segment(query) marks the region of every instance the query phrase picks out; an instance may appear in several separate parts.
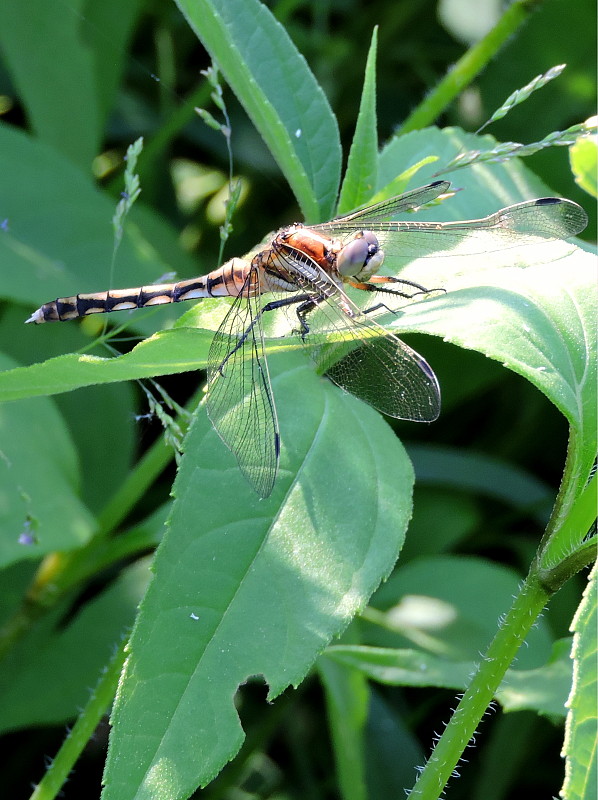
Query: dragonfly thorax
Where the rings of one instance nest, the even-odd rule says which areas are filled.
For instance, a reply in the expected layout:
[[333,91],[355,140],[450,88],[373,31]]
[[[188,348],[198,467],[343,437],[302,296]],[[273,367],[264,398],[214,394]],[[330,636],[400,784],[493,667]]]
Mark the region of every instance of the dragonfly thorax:
[[384,260],[384,252],[380,249],[377,237],[370,231],[360,231],[354,239],[342,247],[337,256],[336,265],[339,273],[343,278],[352,277],[365,282],[378,271]]
[[341,242],[321,234],[300,224],[296,224],[283,230],[274,240],[274,246],[280,246],[286,253],[298,252],[312,260],[328,274],[334,267],[337,255],[341,248]]

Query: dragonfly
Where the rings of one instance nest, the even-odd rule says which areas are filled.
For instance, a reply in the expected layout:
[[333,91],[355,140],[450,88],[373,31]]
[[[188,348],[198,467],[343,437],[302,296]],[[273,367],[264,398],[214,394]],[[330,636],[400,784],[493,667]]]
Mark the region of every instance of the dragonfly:
[[[440,389],[435,373],[425,359],[377,321],[378,314],[421,295],[429,295],[429,290],[414,281],[378,274],[386,256],[414,259],[424,255],[480,254],[543,240],[564,239],[582,232],[588,219],[582,207],[567,199],[549,197],[518,203],[479,219],[456,222],[395,221],[393,217],[431,203],[449,192],[449,181],[438,181],[321,224],[307,226],[297,223],[281,228],[253,257],[234,258],[204,276],[165,284],[81,294],[44,303],[26,322],[64,321],[93,314],[206,298],[232,297],[232,303],[214,336],[208,355],[206,406],[212,426],[235,456],[242,473],[259,496],[266,499],[273,491],[280,458],[280,430],[264,346],[264,320],[269,313],[284,308],[296,334],[307,347],[317,366],[336,384],[392,418],[420,422],[433,422],[440,414]],[[354,298],[369,296],[372,301],[361,303]]]

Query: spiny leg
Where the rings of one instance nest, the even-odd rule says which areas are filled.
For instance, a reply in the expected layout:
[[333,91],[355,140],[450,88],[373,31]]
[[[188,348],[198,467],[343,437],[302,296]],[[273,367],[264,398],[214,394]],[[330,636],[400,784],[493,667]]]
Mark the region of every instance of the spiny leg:
[[315,298],[305,295],[300,306],[295,310],[300,324],[300,329],[297,333],[304,342],[310,331],[310,327],[307,322],[307,315],[316,309],[321,304],[327,300],[327,296],[323,295]]
[[[349,281],[350,285],[358,289],[368,292],[387,294],[400,297],[409,300],[420,294],[429,294],[435,291],[440,291],[445,292],[446,290],[441,288],[429,289],[420,284],[406,279],[389,276],[375,276],[370,277],[369,282],[363,282]],[[384,309],[390,313],[397,313],[381,301],[379,303],[364,310],[363,314],[369,314],[379,310]],[[412,293],[404,292],[394,288],[389,288],[381,284],[402,284],[417,290]]]

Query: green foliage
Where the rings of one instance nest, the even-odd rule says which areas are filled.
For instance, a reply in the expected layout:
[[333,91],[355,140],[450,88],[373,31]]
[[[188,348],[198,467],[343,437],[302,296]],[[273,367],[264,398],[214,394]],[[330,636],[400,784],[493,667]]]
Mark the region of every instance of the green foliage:
[[[67,157],[69,162],[86,171],[97,154],[103,135],[104,128],[123,69],[126,56],[126,47],[141,8],[140,0],[111,0],[97,4],[88,4],[78,1],[71,7],[64,6],[59,13],[42,0],[36,0],[24,7],[16,0],[8,0],[0,7],[0,36],[6,67],[24,104],[33,130],[39,138]],[[81,25],[81,14],[85,14],[87,25]]]
[[139,177],[136,173],[137,162],[143,148],[143,138],[141,137],[127,148],[127,152],[125,156],[126,166],[124,174],[124,184],[125,188],[122,197],[118,204],[112,221],[113,225],[115,242],[115,250],[119,246],[124,232],[123,227],[125,219],[139,195],[141,191]]
[[342,796],[348,800],[361,800],[367,798],[367,789],[363,756],[365,740],[364,735],[370,697],[367,680],[364,672],[335,662],[331,659],[323,657],[318,660],[318,671],[325,691],[331,734],[334,741],[334,751]]
[[525,86],[509,95],[509,96],[484,124],[478,129],[478,133],[493,122],[503,118],[515,107],[529,98],[531,94],[544,86],[548,83],[561,75],[566,66],[564,63],[548,70],[545,74],[537,76]]
[[567,703],[568,713],[564,752],[567,757],[567,770],[563,791],[568,798],[584,798],[591,797],[596,793],[598,786],[595,758],[598,716],[596,710],[596,692],[597,688],[596,665],[596,614],[597,594],[596,565],[590,576],[583,600],[573,621],[574,641],[572,655],[574,662],[574,670],[573,683]]
[[[353,647],[331,646],[321,659],[325,664],[329,659],[384,685],[424,687],[430,686],[464,690],[476,668],[476,661],[453,661],[416,650],[395,648]],[[524,670],[520,669],[507,670],[503,684],[497,692],[497,699],[505,711],[517,711],[528,709],[555,717],[562,717],[565,713],[565,703],[571,682],[570,640],[564,640],[558,644],[556,657],[537,669]]]
[[325,97],[300,53],[295,48],[286,32],[258,0],[212,0],[196,2],[180,0],[178,6],[220,69],[224,77],[241,102],[275,158],[299,202],[305,219],[312,222],[332,216],[340,175],[340,146],[336,121]]
[[[52,402],[42,397],[14,405],[0,406],[0,430],[2,445],[0,464],[3,491],[5,498],[2,521],[3,535],[0,541],[0,561],[3,567],[22,559],[37,559],[56,550],[67,550],[85,543],[90,537],[94,527],[94,519],[79,497],[79,478],[76,454],[65,423]],[[33,541],[28,547],[19,542],[20,534],[33,534]],[[41,522],[44,529],[43,537],[36,536]],[[8,359],[2,356],[2,364],[7,366]]]
[[571,167],[577,183],[592,197],[598,197],[597,175],[598,173],[598,134],[592,137],[584,138],[577,141],[571,148]]
[[346,213],[371,201],[374,189],[377,183],[377,170],[378,142],[375,122],[376,118],[376,79],[377,31],[375,27],[373,34],[365,70],[365,78],[356,128],[348,158],[347,168],[341,189],[337,210],[338,214]]
[[[114,200],[97,189],[88,175],[53,148],[5,123],[0,128],[0,163],[2,175],[2,216],[7,222],[0,238],[0,256],[3,266],[3,296],[20,304],[40,304],[53,297],[70,294],[74,291],[93,291],[100,284],[109,280],[114,244],[111,222],[115,205]],[[136,285],[151,283],[168,270],[170,260],[190,276],[193,266],[191,260],[177,244],[175,231],[155,212],[138,204],[131,211],[121,246],[115,280],[120,282],[125,279]],[[40,346],[31,342],[29,353]],[[146,323],[145,332],[155,329]]]
[[556,131],[549,134],[541,140],[537,142],[526,144],[515,142],[508,142],[499,144],[487,151],[476,150],[461,154],[436,174],[443,174],[467,166],[472,166],[479,163],[501,163],[513,157],[526,157],[547,148],[555,146],[563,146],[570,147],[578,143],[583,142],[585,138],[596,134],[597,129],[595,122],[575,124],[564,131]]
[[[286,446],[281,467],[282,474],[303,476],[301,482],[283,482],[267,502],[260,501],[234,466],[202,412],[190,429],[174,490],[175,501],[166,538],[153,565],[156,577],[144,600],[130,645],[130,654],[114,714],[114,761],[108,761],[106,797],[132,794],[148,773],[163,785],[163,796],[183,796],[194,784],[208,782],[241,743],[242,732],[231,700],[237,686],[251,675],[263,674],[273,698],[303,677],[324,643],[345,627],[394,562],[400,548],[410,508],[411,468],[396,439],[389,449],[386,426],[375,413],[321,381],[298,356],[278,376],[274,360],[274,388],[280,403],[281,427]],[[141,732],[148,746],[135,769],[120,770],[118,738]],[[338,480],[335,485],[326,477],[337,469],[349,485],[356,485],[363,470],[372,478],[367,500],[362,492],[349,494]],[[297,384],[314,397],[299,421],[292,408]],[[241,505],[223,504],[217,488],[225,474],[227,491],[242,499]],[[199,707],[215,709],[189,731],[189,717]],[[161,715],[147,708],[148,690],[160,697]],[[160,764],[178,763],[176,777],[162,772]],[[258,629],[248,638],[247,633],[259,619]],[[221,663],[221,652],[227,652],[226,666]],[[202,518],[201,527],[188,523]],[[206,464],[205,452],[214,454]]]
[[[378,154],[377,113],[397,126],[407,113],[397,108],[395,77],[423,63],[408,48],[435,59],[438,48],[418,45],[414,33],[431,29],[431,13],[412,18],[397,37],[397,16],[374,30],[366,62],[363,13],[348,15],[324,37],[321,56],[299,54],[317,44],[319,5],[309,37],[284,3],[270,11],[256,0],[178,2],[185,20],[133,2],[65,6],[67,19],[8,1],[0,11],[4,62],[32,126],[26,133],[9,122],[0,124],[0,256],[2,263],[4,370],[0,375],[0,555],[3,561],[0,682],[3,733],[77,721],[32,797],[55,797],[113,697],[124,657],[122,639],[133,627],[114,705],[104,800],[182,800],[215,778],[202,797],[393,797],[412,784],[457,691],[464,696],[413,791],[413,797],[437,798],[492,701],[512,718],[562,723],[568,701],[565,798],[584,797],[596,782],[589,753],[594,745],[595,574],[581,606],[575,574],[594,558],[596,418],[595,260],[570,242],[535,242],[479,255],[411,258],[389,253],[385,270],[442,289],[382,320],[395,334],[413,335],[438,373],[444,396],[444,417],[433,426],[389,425],[376,412],[316,374],[299,346],[270,334],[266,348],[281,428],[281,466],[272,496],[259,501],[209,423],[193,373],[204,371],[213,333],[229,307],[227,300],[204,301],[181,315],[169,307],[104,318],[122,327],[104,332],[97,318],[69,325],[22,326],[28,311],[53,297],[107,288],[114,254],[115,285],[149,284],[174,267],[183,278],[211,268],[209,239],[219,236],[174,206],[170,154],[220,166],[219,186],[231,185],[238,165],[250,175],[249,204],[239,194],[232,223],[241,255],[283,220],[280,200],[268,201],[273,165],[214,71],[201,85],[196,33],[264,141],[309,221],[332,216],[340,180],[341,151],[337,123],[350,107],[352,139],[340,201],[343,210],[424,184],[467,151],[505,153],[494,138],[432,127],[393,137]],[[517,159],[491,164],[482,159],[455,174],[456,194],[417,214],[427,222],[471,219],[552,190]],[[501,763],[501,722],[491,724],[485,749],[470,751],[460,796],[477,796],[472,784],[493,786],[494,797],[533,796],[529,765],[546,761],[533,727],[517,726],[523,759]],[[122,244],[116,255],[110,222],[123,181],[97,187],[88,173],[113,110],[109,144],[122,154],[142,132],[145,147],[128,162],[127,204],[143,191],[121,224]],[[520,3],[413,115],[445,112],[455,92],[474,78],[526,11]],[[189,96],[174,110],[165,85],[138,79],[124,50],[136,23],[145,62],[149,25],[155,35],[159,77],[177,74]],[[121,382],[177,375],[164,389],[155,383],[138,408],[162,422],[171,445],[150,441]],[[520,115],[551,73],[491,95]],[[593,139],[585,138],[571,149],[575,178],[590,191]],[[193,112],[209,95],[226,122],[213,133]],[[349,40],[352,56],[327,86],[338,116],[333,115],[321,85]],[[325,709],[306,691],[291,692],[310,674],[322,682]],[[161,472],[173,460],[193,410],[172,490]],[[556,795],[562,779],[558,766],[539,778],[543,793]],[[202,266],[182,246],[181,228],[202,245]],[[570,436],[560,492],[550,513],[563,468],[563,419]],[[407,62],[376,88],[398,52]],[[144,453],[131,468],[134,437],[140,440]],[[560,135],[534,130],[529,139],[553,141]],[[230,231],[232,206],[215,221]],[[25,776],[27,784],[42,777],[41,763]],[[144,555],[159,544],[150,574]],[[271,706],[255,696],[264,680]],[[89,782],[77,796],[100,796]],[[115,163],[109,150],[97,161]]]

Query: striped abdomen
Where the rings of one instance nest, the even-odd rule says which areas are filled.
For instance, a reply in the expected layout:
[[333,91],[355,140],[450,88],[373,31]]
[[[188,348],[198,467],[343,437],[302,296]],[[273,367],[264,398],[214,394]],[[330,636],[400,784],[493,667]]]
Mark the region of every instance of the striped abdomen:
[[[41,323],[51,321],[64,321],[92,314],[138,308],[209,297],[238,296],[242,293],[248,277],[251,265],[242,259],[234,258],[219,268],[204,276],[169,284],[151,285],[132,289],[112,290],[94,293],[80,294],[71,297],[59,298],[43,305],[33,313],[27,322],[32,323]],[[252,285],[245,288],[245,293],[255,293],[257,288],[252,280]]]

